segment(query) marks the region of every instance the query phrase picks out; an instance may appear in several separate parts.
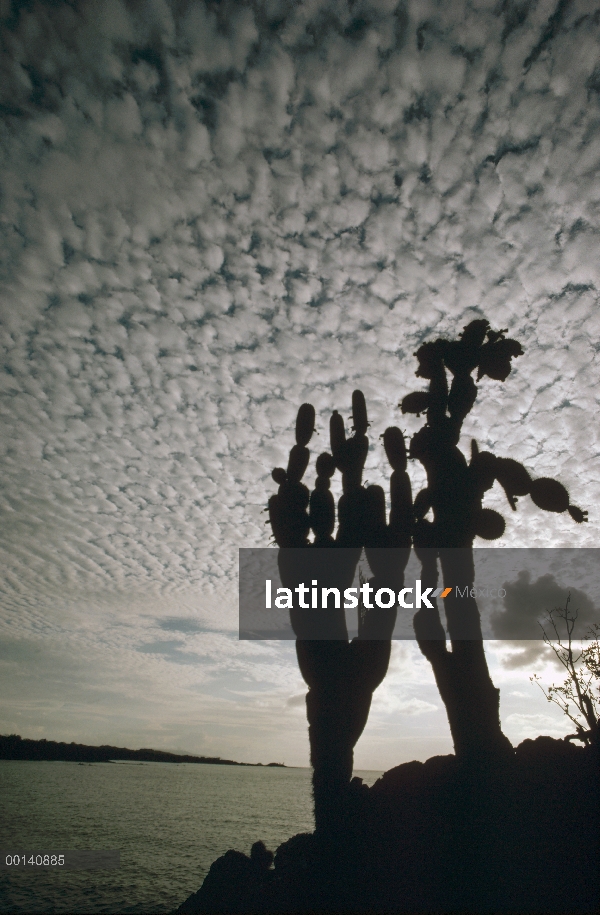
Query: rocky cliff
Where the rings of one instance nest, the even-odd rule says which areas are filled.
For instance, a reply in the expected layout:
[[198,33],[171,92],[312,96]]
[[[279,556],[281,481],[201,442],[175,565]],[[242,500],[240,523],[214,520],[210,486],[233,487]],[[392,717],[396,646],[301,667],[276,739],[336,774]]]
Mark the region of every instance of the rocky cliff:
[[370,789],[355,778],[351,786],[346,829],[336,835],[302,834],[292,837],[272,854],[258,841],[249,856],[232,849],[213,864],[200,889],[177,910],[182,915],[214,913],[503,912],[590,912],[600,910],[600,771],[598,755],[592,750],[547,737],[524,741],[507,762],[463,768],[453,756],[437,756],[424,763],[409,762],[387,772]]

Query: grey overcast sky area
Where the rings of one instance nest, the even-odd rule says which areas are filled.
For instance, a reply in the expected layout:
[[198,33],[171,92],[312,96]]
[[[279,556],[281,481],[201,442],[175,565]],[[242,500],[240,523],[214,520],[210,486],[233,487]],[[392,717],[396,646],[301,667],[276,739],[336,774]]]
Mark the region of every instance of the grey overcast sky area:
[[[318,413],[312,456],[328,447],[328,417],[334,408],[348,418],[353,388],[364,390],[372,424],[366,478],[384,486],[388,475],[378,434],[393,423],[412,435],[424,420],[402,415],[397,403],[422,385],[413,354],[423,340],[458,335],[468,321],[484,316],[524,345],[505,384],[484,377],[461,441],[523,462],[532,475],[558,478],[589,517],[588,525],[538,510],[527,496],[512,513],[496,483],[484,504],[504,513],[506,546],[598,547],[598,378],[600,258],[600,11],[592,0],[413,0],[264,0],[225,2],[193,0],[1,0],[1,332],[0,732],[36,738],[178,750],[251,761],[309,765],[304,693],[292,642],[238,641],[237,548],[269,546],[263,510],[275,487],[269,471],[287,461],[297,407],[309,400]],[[375,695],[368,725],[355,751],[356,768],[381,769],[452,750],[449,730],[430,667],[413,642],[395,642],[388,676]],[[560,674],[538,642],[488,642],[491,676],[501,689],[502,725],[513,743],[542,733],[565,736],[573,727],[528,679],[536,671],[550,684]],[[424,482],[421,466],[409,464],[414,490]]]

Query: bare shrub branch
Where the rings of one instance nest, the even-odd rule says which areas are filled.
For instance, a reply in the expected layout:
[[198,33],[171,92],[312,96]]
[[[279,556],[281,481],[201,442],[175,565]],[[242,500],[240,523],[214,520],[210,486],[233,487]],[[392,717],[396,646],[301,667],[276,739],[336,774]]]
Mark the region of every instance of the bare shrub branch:
[[[555,608],[547,612],[547,620],[555,635],[549,635],[541,624],[544,641],[552,650],[566,672],[566,678],[562,685],[552,685],[547,690],[542,686],[538,674],[529,678],[538,685],[548,701],[557,705],[576,727],[576,734],[566,735],[565,740],[579,740],[586,744],[599,745],[600,727],[600,625],[596,623],[589,630],[585,640],[591,643],[576,654],[573,642],[573,635],[577,618],[577,610],[573,611],[569,609],[570,593],[563,608]],[[566,630],[566,640],[562,639],[556,620],[563,620]]]

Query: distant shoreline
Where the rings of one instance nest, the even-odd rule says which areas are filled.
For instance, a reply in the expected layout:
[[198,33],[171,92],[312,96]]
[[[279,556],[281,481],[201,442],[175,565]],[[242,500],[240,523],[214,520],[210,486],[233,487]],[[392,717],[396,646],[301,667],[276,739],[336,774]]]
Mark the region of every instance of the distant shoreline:
[[133,750],[126,748],[103,745],[98,747],[79,744],[22,738],[18,735],[0,735],[0,760],[20,761],[112,762],[126,761],[207,764],[232,766],[288,768],[285,764],[272,762],[267,764],[257,763],[247,763],[215,757],[184,755],[150,749]]

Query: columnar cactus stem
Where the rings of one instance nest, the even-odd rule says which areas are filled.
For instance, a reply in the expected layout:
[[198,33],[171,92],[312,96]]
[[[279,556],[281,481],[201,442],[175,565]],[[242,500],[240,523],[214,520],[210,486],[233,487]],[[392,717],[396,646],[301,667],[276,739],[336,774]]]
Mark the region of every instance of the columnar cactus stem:
[[[320,583],[328,585],[321,575],[335,576],[331,584],[351,587],[363,545],[375,576],[370,583],[399,590],[410,549],[410,521],[412,510],[403,437],[399,430],[386,430],[387,452],[393,456],[392,511],[390,526],[386,524],[385,499],[380,487],[362,487],[362,475],[368,450],[366,405],[361,391],[353,392],[353,435],[347,440],[341,415],[334,411],[330,422],[331,454],[322,453],[317,460],[315,490],[310,494],[300,481],[307,464],[306,447],[311,435],[297,435],[297,445],[292,449],[287,471],[275,469],[272,476],[281,488],[268,502],[274,536],[280,548],[279,567],[283,585],[293,588],[299,567],[312,577],[318,567]],[[328,624],[337,637],[311,638],[310,619],[294,610],[290,615],[297,637],[296,648],[300,669],[309,689],[306,699],[311,758],[316,829],[333,833],[347,824],[349,789],[352,776],[354,747],[366,725],[373,693],[387,672],[397,608],[376,608],[361,615],[358,638],[348,641],[344,614],[334,612]],[[341,471],[343,492],[338,505],[338,531],[334,540],[335,508],[329,480],[337,468]],[[297,428],[313,431],[314,411],[306,404],[299,409]],[[329,563],[323,563],[323,549],[338,549]],[[288,548],[307,548],[305,558]],[[315,535],[312,544],[308,540],[309,527]]]
[[[462,423],[476,401],[477,387],[470,374],[478,368],[477,381],[484,375],[504,382],[511,369],[511,358],[522,355],[520,343],[504,338],[504,331],[492,332],[486,319],[470,322],[457,342],[440,339],[423,345],[416,354],[420,364],[416,374],[429,380],[429,391],[410,394],[402,400],[402,412],[427,413],[427,424],[411,438],[409,456],[420,460],[427,473],[427,486],[415,499],[414,546],[421,560],[423,586],[436,588],[438,581],[437,561],[439,557],[445,586],[453,588],[445,599],[445,613],[452,649],[449,653],[435,600],[433,610],[422,609],[414,616],[414,629],[421,651],[430,661],[446,709],[457,756],[467,760],[512,752],[510,743],[501,730],[499,715],[499,691],[493,686],[485,660],[478,608],[474,599],[457,599],[456,586],[471,591],[474,580],[473,543],[476,535],[490,540],[502,536],[506,525],[500,513],[481,507],[483,496],[498,478],[514,511],[517,496],[529,494],[538,506],[556,512],[568,511],[576,522],[586,521],[586,513],[569,504],[568,492],[556,480],[532,480],[524,467],[513,460],[499,458],[479,450],[473,440],[470,465],[458,447]],[[424,518],[429,509],[433,511],[433,522]],[[449,389],[446,370],[454,375]]]

